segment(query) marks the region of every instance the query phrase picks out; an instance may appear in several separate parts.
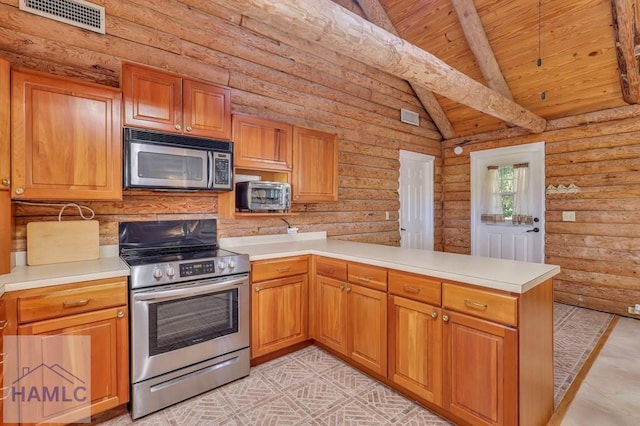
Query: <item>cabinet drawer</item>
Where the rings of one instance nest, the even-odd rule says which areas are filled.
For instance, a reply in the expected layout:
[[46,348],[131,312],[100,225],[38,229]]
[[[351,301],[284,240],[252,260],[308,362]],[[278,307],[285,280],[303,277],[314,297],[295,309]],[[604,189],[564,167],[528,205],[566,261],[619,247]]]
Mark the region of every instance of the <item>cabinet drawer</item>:
[[343,261],[334,259],[326,258],[317,258],[316,263],[316,274],[336,279],[336,280],[345,281],[347,280],[347,263]]
[[251,278],[252,282],[258,282],[266,280],[308,273],[308,256],[301,256],[299,257],[293,257],[263,261],[253,262],[251,265]]
[[442,300],[443,307],[451,309],[478,317],[501,323],[508,325],[517,326],[517,297],[484,290],[471,288],[449,283],[443,283],[443,289]]
[[408,298],[428,303],[439,306],[441,302],[441,282],[418,275],[414,274],[390,270],[388,274],[389,292],[398,295]]
[[361,285],[383,291],[387,291],[387,270],[384,268],[361,264],[349,263],[348,266],[348,281],[352,283]]
[[19,296],[17,300],[18,310],[18,320],[20,324],[36,321],[113,307],[127,305],[127,289],[126,280],[90,285],[78,288],[72,288],[40,294]]

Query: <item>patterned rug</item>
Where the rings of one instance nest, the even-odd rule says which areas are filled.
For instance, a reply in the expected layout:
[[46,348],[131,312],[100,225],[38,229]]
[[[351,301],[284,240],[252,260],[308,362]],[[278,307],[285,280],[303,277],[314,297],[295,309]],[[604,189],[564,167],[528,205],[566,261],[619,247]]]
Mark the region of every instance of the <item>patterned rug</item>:
[[[127,413],[101,424],[105,426],[122,426],[134,424],[138,426],[218,425],[339,425],[378,426],[387,425],[448,426],[450,423],[360,372],[314,345],[253,368],[249,377],[226,385],[148,416],[133,423]],[[555,332],[555,397],[556,405],[562,398],[613,318],[613,315],[557,303],[554,306]]]
[[554,303],[554,400],[557,407],[592,351],[608,327],[615,315],[558,303]]

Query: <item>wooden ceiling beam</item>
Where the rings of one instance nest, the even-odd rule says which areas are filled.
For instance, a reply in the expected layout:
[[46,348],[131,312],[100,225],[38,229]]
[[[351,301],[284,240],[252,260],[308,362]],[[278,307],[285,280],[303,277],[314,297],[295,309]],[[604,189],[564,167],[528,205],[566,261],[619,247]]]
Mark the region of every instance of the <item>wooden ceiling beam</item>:
[[[445,139],[450,139],[455,137],[455,131],[445,112],[433,93],[427,89],[409,81],[409,83],[416,94],[418,98],[436,126]],[[386,12],[378,0],[356,0],[368,20],[374,24],[399,37],[399,35],[394,25]]]
[[473,0],[451,0],[462,27],[466,40],[489,87],[511,100],[513,100],[513,96],[501,70],[497,60],[488,39]]
[[460,103],[536,133],[542,133],[546,126],[546,120],[453,68],[436,57],[343,8],[329,0],[289,0],[285,2],[277,0],[235,0],[236,5],[242,8],[243,14],[259,20],[286,33],[290,37],[298,37],[321,44],[327,48],[348,56],[411,82]]
[[636,43],[636,38],[640,37],[638,33],[638,16],[637,8],[638,4],[636,0],[611,0],[614,32],[617,56],[620,73],[620,79],[622,92],[625,102],[632,104],[636,104],[640,102],[640,65],[636,54],[638,47]]

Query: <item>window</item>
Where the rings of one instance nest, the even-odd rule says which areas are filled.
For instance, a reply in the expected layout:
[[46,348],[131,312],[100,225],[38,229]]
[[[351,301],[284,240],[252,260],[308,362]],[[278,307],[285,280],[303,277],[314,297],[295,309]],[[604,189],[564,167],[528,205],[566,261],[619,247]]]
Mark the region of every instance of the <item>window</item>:
[[502,209],[502,213],[505,220],[511,220],[513,215],[514,201],[514,170],[513,166],[500,166],[498,169],[498,176],[499,184],[498,182],[499,193]]
[[533,222],[529,212],[529,194],[528,163],[511,165],[495,166],[488,166],[485,182],[485,196],[483,212],[481,216],[481,221],[485,223],[502,223],[510,220],[514,224],[529,224]]

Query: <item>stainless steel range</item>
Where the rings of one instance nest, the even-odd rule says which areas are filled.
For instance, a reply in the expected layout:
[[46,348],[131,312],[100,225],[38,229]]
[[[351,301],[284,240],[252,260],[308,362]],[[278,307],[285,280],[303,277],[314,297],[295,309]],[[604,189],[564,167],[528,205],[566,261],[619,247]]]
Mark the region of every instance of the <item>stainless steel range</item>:
[[127,222],[119,224],[120,256],[130,266],[131,354],[131,416],[135,419],[229,382],[248,375],[250,367],[249,332],[249,273],[250,265],[248,255],[241,255],[217,248],[216,219],[144,222]]

